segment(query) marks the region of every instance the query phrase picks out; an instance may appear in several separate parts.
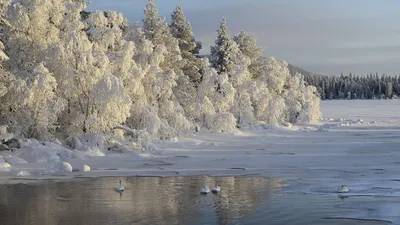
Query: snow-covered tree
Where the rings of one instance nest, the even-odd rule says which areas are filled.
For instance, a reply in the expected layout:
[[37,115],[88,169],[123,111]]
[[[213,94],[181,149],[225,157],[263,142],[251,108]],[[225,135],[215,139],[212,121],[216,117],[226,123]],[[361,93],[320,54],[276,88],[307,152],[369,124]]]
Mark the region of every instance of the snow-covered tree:
[[235,35],[233,39],[238,45],[242,53],[250,59],[251,63],[249,66],[249,70],[252,75],[253,78],[256,78],[260,76],[264,68],[260,58],[264,50],[262,47],[258,47],[257,45],[257,41],[255,35],[249,34],[245,31],[241,31],[240,33]]
[[251,75],[248,69],[251,62],[249,58],[243,54],[236,54],[235,63],[231,72],[230,81],[236,90],[234,105],[232,107],[232,111],[236,118],[239,125],[253,124],[254,120],[254,108],[252,103],[251,98],[250,90],[252,82]]
[[218,31],[218,36],[214,46],[211,47],[211,64],[216,70],[219,74],[224,73],[230,73],[235,62],[233,60],[235,52],[236,54],[237,45],[229,36],[227,28],[227,23],[224,17],[223,20]]
[[8,56],[14,60],[8,60],[8,66],[13,71],[29,72],[26,75],[33,71],[37,64],[43,61],[43,54],[49,45],[56,43],[59,41],[60,26],[62,25],[62,19],[66,11],[66,4],[63,4],[56,0],[16,0],[11,3],[7,17],[10,25],[4,32],[5,37],[3,41],[6,46]]
[[193,51],[197,48],[197,44],[194,37],[191,24],[185,18],[182,5],[179,4],[171,16],[171,21],[170,28],[172,36],[178,39],[180,49],[182,53],[192,53],[193,55]]
[[[128,58],[133,56],[125,49],[133,49],[121,39],[122,36],[119,25],[114,27],[108,25],[123,23],[124,19],[119,14],[108,12],[109,18],[102,13],[94,13],[90,15],[88,21],[82,22],[80,14],[85,6],[81,4],[70,4],[68,13],[63,17],[63,21],[69,21],[62,24],[62,32],[60,36],[60,41],[50,47],[46,58],[49,62],[49,67],[53,70],[59,84],[58,90],[61,96],[68,101],[67,110],[65,110],[61,117],[63,129],[69,134],[79,134],[103,132],[111,131],[112,127],[124,123],[130,114],[131,101],[125,88],[123,80],[126,79],[127,72],[122,64],[126,63],[123,58]],[[90,36],[85,31],[85,26],[90,26]],[[122,55],[117,54],[123,52],[128,56]],[[128,61],[127,67],[131,66]]]
[[165,54],[165,58],[161,65],[162,69],[166,71],[166,72],[173,71],[176,73],[179,73],[182,66],[181,57],[178,40],[173,37],[169,29],[169,25],[165,23],[165,18],[159,16],[158,10],[155,5],[154,0],[149,0],[147,5],[144,11],[145,17],[143,20],[143,30],[146,38],[151,41],[154,45],[154,47],[161,46],[165,46],[166,50]]
[[201,60],[196,57],[196,54],[198,54],[201,47],[201,43],[195,41],[194,35],[193,33],[191,24],[187,21],[184,15],[182,6],[179,4],[176,9],[173,13],[171,17],[171,21],[170,28],[172,36],[178,40],[181,53],[183,60],[183,70],[184,74],[188,76],[191,82],[195,83],[196,87],[199,83],[201,78],[200,68],[202,63]]
[[[257,46],[255,36],[242,32],[231,39],[228,34],[226,20],[222,21],[215,44],[211,49],[211,60],[197,57],[200,45],[195,40],[191,26],[184,16],[182,6],[178,6],[172,15],[172,22],[169,26],[159,15],[153,0],[147,4],[142,28],[137,24],[130,26],[122,14],[112,11],[85,11],[87,6],[82,0],[12,0],[9,9],[6,1],[0,1],[0,17],[4,15],[4,32],[0,39],[4,42],[4,55],[0,50],[0,60],[5,62],[0,74],[0,124],[6,124],[18,135],[43,139],[52,139],[56,131],[66,136],[91,135],[101,133],[109,135],[132,133],[138,143],[144,144],[149,138],[169,139],[190,131],[199,126],[218,132],[236,132],[237,128],[263,121],[268,123],[293,122],[306,122],[320,119],[319,101],[314,87],[306,85],[302,76],[290,76],[288,64],[272,58],[260,58],[262,49]],[[399,81],[385,77],[381,79],[372,77],[377,90],[388,95]],[[352,85],[359,82],[352,77],[335,86],[342,93],[350,92],[362,96],[358,91],[351,90]],[[324,81],[326,92],[335,92],[332,83]]]
[[55,92],[57,85],[56,80],[43,64],[39,64],[28,78],[23,79],[10,75],[0,82],[8,84],[6,93],[2,97],[4,105],[1,108],[2,115],[8,119],[2,118],[3,122],[7,124],[15,134],[23,136],[44,139],[52,139],[55,130],[57,126],[57,122],[58,116],[64,108],[65,104],[65,100],[57,96]]
[[268,57],[270,58],[263,60],[264,65],[263,78],[268,85],[270,92],[276,95],[281,95],[284,90],[284,86],[287,79],[287,78],[291,76],[288,68],[288,64],[286,62],[282,62],[272,57]]
[[[3,51],[5,51],[5,47],[3,43],[4,35],[4,29],[8,29],[10,26],[9,22],[8,21],[5,17],[6,17],[7,8],[8,8],[11,2],[11,0],[1,0],[0,3],[0,47],[0,67],[3,68],[3,64],[9,59],[8,55]],[[2,89],[0,86],[0,91]],[[0,85],[1,86],[2,86],[1,84]]]
[[131,30],[128,39],[135,42],[137,51],[135,51],[134,59],[138,64],[138,73],[142,74],[140,92],[133,100],[131,116],[128,121],[128,124],[135,129],[144,130],[156,138],[170,138],[176,136],[180,133],[189,130],[192,126],[190,121],[186,118],[185,111],[182,106],[177,100],[178,97],[182,102],[184,107],[189,107],[190,102],[187,98],[192,99],[193,91],[188,90],[182,85],[180,89],[175,89],[178,83],[183,76],[178,77],[173,71],[167,72],[161,68],[166,59],[167,48],[163,45],[154,46],[154,44],[146,39],[144,34],[139,27],[135,26]]
[[57,122],[59,114],[63,111],[66,104],[65,100],[57,96],[55,92],[57,88],[57,84],[56,80],[53,76],[43,64],[39,64],[33,71],[32,75],[27,80],[27,91],[26,96],[22,105],[22,110],[26,111],[25,116],[30,119],[20,126],[26,127],[26,137],[33,137],[43,139],[52,139],[55,130],[58,125]]
[[213,119],[216,113],[213,101],[215,93],[215,80],[217,79],[218,75],[215,69],[209,66],[210,65],[205,65],[203,73],[202,81],[198,87],[196,96],[194,102],[193,112],[192,112],[195,123],[203,127],[210,129],[212,124]]

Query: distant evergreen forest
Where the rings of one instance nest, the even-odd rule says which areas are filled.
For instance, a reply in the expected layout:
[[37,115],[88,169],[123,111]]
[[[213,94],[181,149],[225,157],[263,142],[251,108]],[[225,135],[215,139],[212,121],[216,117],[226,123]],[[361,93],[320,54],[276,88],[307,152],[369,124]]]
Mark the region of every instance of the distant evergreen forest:
[[315,74],[306,71],[292,65],[289,65],[289,69],[292,75],[298,72],[304,75],[305,83],[316,87],[319,95],[322,100],[341,99],[389,99],[398,98],[400,95],[400,76],[391,76],[383,74],[381,75],[377,73],[364,76],[355,75],[351,73],[349,75],[331,76],[327,76]]

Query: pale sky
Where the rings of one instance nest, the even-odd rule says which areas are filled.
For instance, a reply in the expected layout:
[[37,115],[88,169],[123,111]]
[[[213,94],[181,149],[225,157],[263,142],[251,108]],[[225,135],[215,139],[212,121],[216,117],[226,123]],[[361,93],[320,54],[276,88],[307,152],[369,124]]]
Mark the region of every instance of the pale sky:
[[[346,74],[350,72],[362,75],[366,73],[375,72],[394,74],[400,74],[400,0],[394,0],[155,0],[161,15],[169,18],[171,13],[179,2],[183,5],[186,17],[192,24],[196,39],[203,42],[203,52],[208,53],[210,47],[214,42],[221,19],[224,15],[228,21],[228,29],[232,35],[242,30],[257,34],[259,45],[266,47],[264,56],[274,56],[279,59],[286,61],[309,71],[329,75]],[[131,21],[141,20],[147,0],[93,0],[89,9],[96,10],[112,9],[121,12]]]

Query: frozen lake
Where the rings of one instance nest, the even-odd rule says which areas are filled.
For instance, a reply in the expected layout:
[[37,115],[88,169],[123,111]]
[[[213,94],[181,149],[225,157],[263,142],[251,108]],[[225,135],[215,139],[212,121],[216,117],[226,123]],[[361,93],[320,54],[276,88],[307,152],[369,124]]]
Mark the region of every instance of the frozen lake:
[[334,100],[330,101],[328,100],[326,101],[321,101],[321,110],[323,117],[328,118],[338,118],[357,119],[372,120],[384,122],[392,121],[398,124],[400,121],[400,100]]
[[[97,225],[186,224],[200,225],[205,224],[213,225],[226,224],[268,224],[272,225],[291,224],[317,225],[322,224],[332,225],[353,224],[387,224],[381,221],[360,220],[337,218],[333,218],[348,211],[357,212],[357,210],[346,208],[346,204],[357,204],[366,200],[371,201],[368,197],[341,199],[334,195],[318,196],[293,194],[289,193],[281,193],[283,186],[282,179],[265,179],[259,176],[255,177],[201,177],[172,177],[168,178],[150,177],[104,178],[88,179],[78,181],[28,185],[0,186],[0,224],[14,224],[23,225],[27,224],[90,225]],[[221,184],[223,190],[218,194],[200,195],[199,190],[203,184],[213,185],[215,181]],[[123,180],[126,190],[122,195],[113,191],[113,187],[117,186],[119,179]]]

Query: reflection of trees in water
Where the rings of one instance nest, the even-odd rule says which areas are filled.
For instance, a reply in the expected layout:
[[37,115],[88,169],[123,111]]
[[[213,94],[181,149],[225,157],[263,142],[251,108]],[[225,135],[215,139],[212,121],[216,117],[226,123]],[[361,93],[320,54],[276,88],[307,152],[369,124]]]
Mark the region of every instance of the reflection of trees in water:
[[[122,181],[127,190],[121,196],[113,191],[114,187],[118,185],[119,178],[103,178],[77,182],[69,182],[54,184],[26,186],[18,185],[10,187],[0,186],[0,218],[6,218],[4,222],[22,224],[26,223],[41,224],[167,224],[208,223],[215,223],[215,219],[221,224],[225,224],[255,211],[260,200],[264,202],[277,189],[281,187],[280,180],[268,180],[258,177],[172,177],[168,178],[148,177],[132,177]],[[211,187],[216,182],[222,186],[222,193],[215,195],[201,196],[198,191],[205,184]]]

